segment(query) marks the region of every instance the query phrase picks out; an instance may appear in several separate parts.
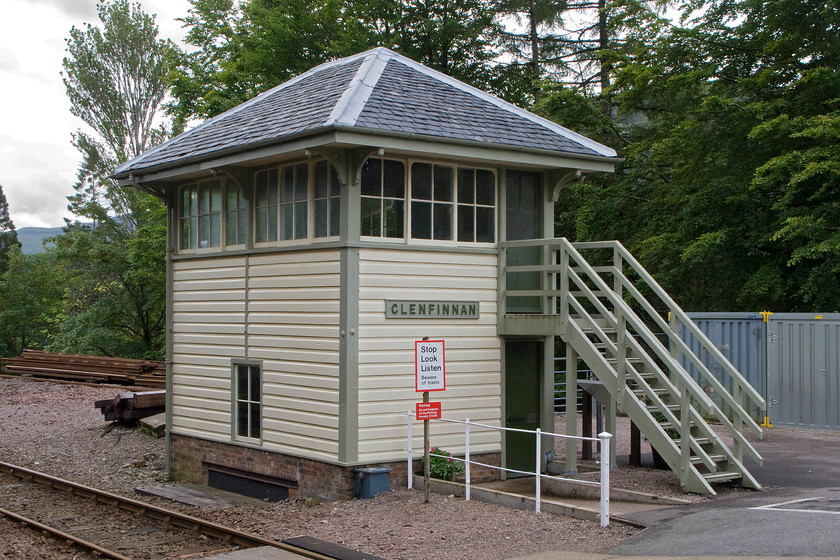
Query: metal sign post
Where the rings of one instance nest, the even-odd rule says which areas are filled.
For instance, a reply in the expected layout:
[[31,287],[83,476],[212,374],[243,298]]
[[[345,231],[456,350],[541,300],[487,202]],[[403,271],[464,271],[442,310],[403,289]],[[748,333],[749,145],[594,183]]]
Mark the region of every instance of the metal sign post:
[[[445,361],[444,340],[431,341],[425,338],[415,342],[415,383],[417,392],[423,392],[423,404],[429,406],[429,391],[445,390]],[[430,499],[430,440],[429,419],[424,417],[424,487],[425,503],[429,503]]]

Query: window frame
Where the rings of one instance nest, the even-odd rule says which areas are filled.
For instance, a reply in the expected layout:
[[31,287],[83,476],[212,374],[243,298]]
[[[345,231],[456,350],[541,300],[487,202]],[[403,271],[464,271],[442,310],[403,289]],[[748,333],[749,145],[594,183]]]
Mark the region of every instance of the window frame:
[[[264,392],[264,373],[263,362],[259,360],[235,359],[231,361],[231,440],[236,441],[261,444],[263,439],[264,427],[264,406],[263,402]],[[240,403],[246,403],[248,408],[247,435],[240,434],[241,425],[239,411]],[[247,368],[247,375],[248,393],[246,399],[240,399],[240,368]],[[252,431],[253,421],[251,416],[253,412],[252,407],[257,404],[259,415],[259,434],[254,436]],[[251,392],[253,385],[253,381],[251,377],[255,370],[257,374],[259,385],[259,400],[253,400]]]
[[[418,158],[412,158],[407,160],[408,177],[409,181],[406,201],[408,209],[406,227],[408,235],[405,240],[405,244],[420,245],[432,245],[448,247],[460,247],[464,246],[477,247],[496,247],[499,237],[499,205],[500,195],[499,180],[500,174],[497,168],[474,165],[468,165],[452,161]],[[415,199],[413,193],[414,186],[411,171],[415,163],[430,164],[434,171],[434,166],[444,166],[452,168],[453,177],[452,182],[452,240],[419,238],[412,237],[413,203],[417,200],[421,202],[430,202],[424,199]],[[459,228],[459,208],[462,204],[458,200],[459,178],[461,169],[468,169],[473,170],[473,176],[475,181],[475,172],[482,171],[489,173],[492,178],[493,200],[493,241],[462,241],[458,240]],[[486,204],[478,205],[472,203],[474,217],[476,207],[492,208]],[[475,239],[475,219],[473,224],[473,239]],[[473,188],[475,192],[475,182]]]
[[[177,245],[179,253],[191,253],[220,251],[224,248],[225,232],[225,204],[227,180],[225,178],[205,177],[178,186],[178,211],[177,215],[178,227],[178,236]],[[219,227],[219,245],[209,245],[201,248],[201,226],[203,217],[207,217],[209,225],[212,225],[214,215],[218,217]],[[202,185],[207,185],[209,189],[214,182],[219,184],[219,202],[220,206],[218,212],[214,212],[212,206],[213,199],[211,191],[209,195],[209,207],[207,212],[201,211]],[[187,214],[184,194],[188,189],[194,192],[195,196],[190,195],[190,204],[189,213]],[[185,225],[188,221],[189,229],[187,235],[187,245],[184,247]],[[195,246],[192,246],[193,229],[195,229]]]

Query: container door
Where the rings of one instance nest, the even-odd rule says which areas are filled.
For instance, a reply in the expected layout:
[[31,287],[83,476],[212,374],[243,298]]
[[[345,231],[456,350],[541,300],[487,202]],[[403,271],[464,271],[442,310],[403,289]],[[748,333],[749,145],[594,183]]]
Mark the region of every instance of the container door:
[[[534,430],[540,427],[540,375],[542,363],[543,343],[538,341],[506,341],[505,349],[505,427]],[[536,445],[535,435],[505,431],[505,467],[534,473],[536,465]],[[508,477],[523,476],[509,473]]]

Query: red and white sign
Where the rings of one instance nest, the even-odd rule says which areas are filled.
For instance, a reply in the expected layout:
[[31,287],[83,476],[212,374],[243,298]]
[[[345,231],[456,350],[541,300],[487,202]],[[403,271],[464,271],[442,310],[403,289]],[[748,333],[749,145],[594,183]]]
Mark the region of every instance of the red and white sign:
[[430,402],[426,403],[416,403],[416,420],[427,420],[440,419],[442,414],[441,402]]
[[444,340],[439,340],[433,341],[425,340],[415,342],[416,380],[416,391],[419,392],[445,390],[445,371]]

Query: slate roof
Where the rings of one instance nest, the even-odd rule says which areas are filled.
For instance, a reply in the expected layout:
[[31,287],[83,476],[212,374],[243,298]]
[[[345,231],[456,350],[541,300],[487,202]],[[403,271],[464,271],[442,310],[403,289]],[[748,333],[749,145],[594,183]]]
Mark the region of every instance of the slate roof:
[[118,167],[114,174],[118,177],[190,163],[283,141],[290,138],[331,129],[373,131],[384,136],[409,134],[452,142],[483,143],[520,149],[546,150],[592,157],[615,157],[616,153],[611,149],[547,120],[384,48],[378,48],[354,56],[323,64],[252,99],[156,147]]

